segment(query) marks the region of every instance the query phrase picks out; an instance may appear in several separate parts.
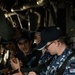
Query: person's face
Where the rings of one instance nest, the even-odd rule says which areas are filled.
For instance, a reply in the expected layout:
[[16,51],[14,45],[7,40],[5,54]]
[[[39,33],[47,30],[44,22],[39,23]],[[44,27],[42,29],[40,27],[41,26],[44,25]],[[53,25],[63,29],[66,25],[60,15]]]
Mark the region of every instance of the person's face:
[[40,43],[41,39],[41,38],[39,33],[35,33],[35,40],[37,45]]
[[18,45],[19,49],[25,53],[25,54],[29,54],[28,53],[30,49],[30,42],[26,40],[22,39],[18,41]]
[[57,54],[58,46],[58,41],[53,41],[51,42],[47,42],[46,47],[45,47],[51,55],[53,55]]

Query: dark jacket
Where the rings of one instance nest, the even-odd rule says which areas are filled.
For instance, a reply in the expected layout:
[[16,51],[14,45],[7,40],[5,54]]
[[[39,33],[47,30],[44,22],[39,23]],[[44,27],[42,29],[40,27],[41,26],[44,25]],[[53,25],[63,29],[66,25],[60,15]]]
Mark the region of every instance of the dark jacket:
[[38,64],[38,62],[42,54],[42,52],[37,50],[31,49],[28,55],[24,55],[24,54],[20,49],[16,55],[17,58],[22,61],[23,65],[23,67],[29,68],[34,67],[36,67]]

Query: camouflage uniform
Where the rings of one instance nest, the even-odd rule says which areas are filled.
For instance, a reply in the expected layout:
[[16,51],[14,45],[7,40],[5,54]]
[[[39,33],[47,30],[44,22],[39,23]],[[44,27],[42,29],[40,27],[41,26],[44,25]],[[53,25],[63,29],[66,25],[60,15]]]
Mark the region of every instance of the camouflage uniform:
[[[56,74],[56,70],[59,69],[65,60],[72,52],[72,50],[68,48],[66,48],[66,50],[59,56],[55,55],[52,61],[48,67],[47,68],[46,74],[44,75],[55,75]],[[71,58],[67,64],[65,68],[64,73],[61,75],[75,75],[75,56],[71,57]]]
[[43,62],[46,66],[45,69],[44,67],[40,73],[40,75],[42,75],[46,74],[47,67],[49,65],[45,64],[45,63],[51,59],[52,57],[49,52],[46,51],[44,54],[45,55],[42,55],[38,63],[38,65],[43,64]]
[[51,56],[52,57],[48,51],[46,51],[41,57],[38,63],[41,64],[47,62],[49,59],[50,61]]

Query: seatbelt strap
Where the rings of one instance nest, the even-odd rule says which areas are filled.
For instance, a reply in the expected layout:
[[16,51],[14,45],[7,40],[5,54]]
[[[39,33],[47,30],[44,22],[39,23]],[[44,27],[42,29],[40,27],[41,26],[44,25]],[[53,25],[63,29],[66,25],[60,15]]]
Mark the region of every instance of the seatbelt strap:
[[73,52],[73,53],[68,56],[68,57],[64,62],[61,67],[57,70],[55,75],[63,75],[63,73],[67,64],[67,63],[70,59],[72,57],[75,55],[75,52]]

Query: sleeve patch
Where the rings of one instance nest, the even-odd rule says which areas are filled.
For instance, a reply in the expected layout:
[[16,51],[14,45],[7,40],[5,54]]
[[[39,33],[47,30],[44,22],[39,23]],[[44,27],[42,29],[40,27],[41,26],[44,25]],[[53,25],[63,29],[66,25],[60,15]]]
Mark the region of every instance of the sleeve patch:
[[73,73],[71,74],[75,73],[75,68],[69,68],[69,73]]

